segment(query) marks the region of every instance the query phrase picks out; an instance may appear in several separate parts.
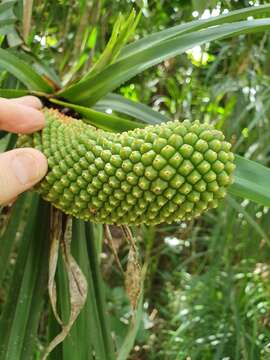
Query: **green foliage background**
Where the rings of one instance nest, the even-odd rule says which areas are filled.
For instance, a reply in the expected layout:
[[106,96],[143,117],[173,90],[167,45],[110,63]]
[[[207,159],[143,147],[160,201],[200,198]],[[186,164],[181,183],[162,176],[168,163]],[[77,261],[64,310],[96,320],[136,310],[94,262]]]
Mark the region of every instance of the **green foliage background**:
[[[133,230],[139,241],[142,262],[147,266],[142,314],[135,345],[128,358],[134,360],[182,360],[187,359],[210,360],[270,359],[270,282],[269,278],[270,264],[270,220],[268,207],[228,195],[221,206],[193,222]],[[270,40],[268,32],[259,32],[211,42],[169,59],[129,80],[117,88],[116,92],[133,101],[148,105],[168,118],[182,120],[186,118],[210,122],[223,131],[233,145],[233,150],[247,159],[254,160],[268,167],[270,163],[269,87],[270,79]],[[1,47],[21,57],[46,78],[50,78],[56,83],[79,80],[97,60],[108,41],[119,12],[128,15],[132,5],[142,9],[142,17],[133,39],[138,39],[146,35],[180,23],[215,14],[267,3],[269,1],[219,1],[213,0],[173,1],[139,0],[135,2],[98,0],[86,1],[48,1],[35,0],[31,17],[31,26],[24,41],[21,34],[25,31],[24,4],[19,0],[14,6],[14,24],[0,28]],[[0,264],[0,310],[2,314],[0,324],[0,360],[39,359],[45,345],[58,330],[50,312],[47,298],[43,294],[39,279],[46,278],[46,261],[49,219],[45,204],[30,193],[23,196],[12,210],[1,209],[2,230],[0,257],[9,252],[9,257]],[[115,359],[110,353],[113,346],[120,348],[124,341],[131,317],[129,303],[123,287],[123,277],[107,244],[101,249],[102,230],[100,226],[85,225],[75,221],[73,233],[73,251],[80,264],[92,281],[90,299],[70,337],[51,355],[51,359]],[[25,297],[36,290],[42,292],[39,298],[31,303],[27,325],[22,323],[26,314],[16,302],[22,293]],[[113,228],[114,241],[123,267],[127,264],[127,246],[118,230]],[[23,88],[16,78],[2,68],[0,79],[2,89]],[[21,350],[15,350],[12,334],[19,335],[15,324],[23,324],[25,339],[19,339],[22,350],[31,336],[30,354]],[[62,293],[60,301],[63,314],[68,307],[65,302],[67,291],[64,275],[59,271],[58,280]],[[92,256],[102,254],[102,274],[105,284],[101,280],[96,259]],[[30,322],[38,324],[38,336],[27,333],[27,328],[34,329]],[[100,100],[94,109],[103,111],[109,104]],[[26,212],[37,215],[25,226]],[[26,279],[27,266],[37,271]],[[113,340],[107,340],[109,328],[113,331]],[[15,306],[19,306],[17,317],[11,315]],[[90,248],[89,240],[98,244],[97,249]],[[20,288],[17,298],[8,295]],[[38,257],[33,260],[28,253],[29,249]],[[44,229],[43,236],[39,237],[40,223]],[[84,239],[79,243],[75,241],[78,236]],[[107,308],[100,306],[106,300]],[[9,218],[10,212],[18,214]]]

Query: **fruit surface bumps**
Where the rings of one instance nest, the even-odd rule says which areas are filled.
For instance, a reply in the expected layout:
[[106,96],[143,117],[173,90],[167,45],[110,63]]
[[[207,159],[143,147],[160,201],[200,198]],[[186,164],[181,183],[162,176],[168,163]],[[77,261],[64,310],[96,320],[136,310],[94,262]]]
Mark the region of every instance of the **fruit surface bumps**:
[[207,209],[216,207],[219,200],[225,196],[225,189],[232,181],[234,155],[230,151],[231,145],[224,140],[224,135],[207,124],[202,124],[198,121],[169,122],[117,134],[97,129],[79,120],[60,114],[57,110],[45,109],[46,126],[42,131],[20,137],[18,146],[32,146],[42,151],[48,158],[49,170],[46,176],[36,189],[43,197],[67,214],[86,220],[110,224],[144,224],[152,225],[164,222],[169,223],[179,220],[190,219],[199,215]]

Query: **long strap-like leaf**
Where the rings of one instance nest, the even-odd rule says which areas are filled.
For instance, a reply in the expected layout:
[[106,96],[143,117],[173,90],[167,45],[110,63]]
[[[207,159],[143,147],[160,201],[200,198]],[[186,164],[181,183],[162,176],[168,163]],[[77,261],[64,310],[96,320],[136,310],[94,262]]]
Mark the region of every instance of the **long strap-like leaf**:
[[15,268],[6,302],[3,307],[3,311],[0,320],[0,360],[13,360],[18,359],[23,360],[27,360],[32,357],[34,350],[34,346],[37,335],[38,324],[44,296],[44,292],[46,288],[47,264],[48,253],[49,217],[49,206],[42,201],[40,202],[37,194],[29,204],[29,214],[26,227],[21,239]]
[[120,60],[109,66],[103,71],[60,92],[59,95],[73,102],[78,104],[90,106],[94,104],[109,92],[113,90],[126,81],[145,70],[167,59],[183,53],[189,49],[197,45],[201,45],[206,43],[212,41],[241,34],[252,33],[260,31],[265,31],[270,29],[270,19],[255,19],[257,20],[244,21],[212,27],[198,32],[193,32],[175,37],[164,42],[157,43],[153,47],[142,50],[124,59]]
[[242,20],[246,20],[249,15],[254,17],[263,15],[264,17],[268,13],[270,13],[270,5],[261,5],[263,6],[250,7],[229,12],[230,13],[207,19],[202,19],[196,20],[178,25],[172,27],[149,35],[143,38],[124,47],[119,57],[119,60],[126,58],[129,56],[147,48],[151,48],[156,44],[162,42],[180,35],[186,33],[198,31],[209,27]]
[[78,105],[57,100],[58,99],[51,99],[51,102],[67,107],[76,111],[82,115],[83,121],[102,129],[111,131],[120,132],[131,130],[140,127],[144,127],[144,124],[134,121],[117,116],[113,115],[109,115],[104,112],[100,112],[93,109]]
[[232,195],[239,196],[245,199],[248,199],[257,203],[265,206],[270,207],[270,169],[258,163],[239,156],[236,156],[236,169],[234,177],[235,179],[234,183],[230,186],[229,191]]
[[170,119],[169,117],[154,110],[150,107],[142,103],[132,101],[120,95],[111,93],[107,95],[98,102],[94,107],[94,109],[105,112],[109,108],[114,111],[122,113],[131,116],[148,124],[159,124],[160,122],[169,121]]
[[46,93],[51,93],[53,90],[51,86],[40,76],[31,68],[32,67],[14,55],[8,50],[0,49],[0,67],[9,72],[19,80],[30,90],[38,91]]

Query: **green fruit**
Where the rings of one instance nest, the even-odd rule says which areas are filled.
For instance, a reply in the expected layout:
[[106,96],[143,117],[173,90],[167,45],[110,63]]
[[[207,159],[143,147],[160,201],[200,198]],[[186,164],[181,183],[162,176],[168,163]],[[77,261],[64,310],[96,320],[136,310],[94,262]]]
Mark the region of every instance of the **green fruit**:
[[224,141],[224,135],[207,124],[202,124],[198,121],[175,121],[117,134],[98,130],[82,121],[65,116],[54,110],[45,109],[46,126],[41,132],[20,136],[18,146],[31,146],[42,151],[48,158],[49,170],[47,175],[36,189],[43,197],[65,213],[86,220],[111,224],[144,224],[152,225],[164,222],[170,223],[179,220],[190,219],[199,215],[206,210],[217,206],[219,200],[225,196],[225,189],[232,181],[234,155],[230,151],[231,144]]

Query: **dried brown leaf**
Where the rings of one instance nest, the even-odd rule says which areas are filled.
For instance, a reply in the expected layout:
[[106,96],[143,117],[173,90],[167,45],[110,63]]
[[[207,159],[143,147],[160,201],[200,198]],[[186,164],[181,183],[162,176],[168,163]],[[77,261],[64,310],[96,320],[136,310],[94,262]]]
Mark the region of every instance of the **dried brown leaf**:
[[128,226],[122,226],[122,230],[130,246],[128,257],[128,261],[126,270],[125,275],[125,286],[127,294],[130,300],[131,306],[134,312],[137,307],[139,297],[141,292],[143,279],[142,270],[139,259],[139,253],[135,238],[133,236],[132,232]]
[[48,287],[48,291],[50,300],[54,315],[58,323],[62,326],[63,324],[57,311],[57,293],[56,288],[55,277],[58,259],[60,243],[61,236],[62,230],[62,213],[54,208],[52,208],[51,213],[51,225],[52,223],[51,234],[52,234],[51,241],[49,259],[49,266]]
[[[52,307],[58,321],[62,327],[61,332],[50,342],[43,355],[42,360],[46,360],[55,347],[63,341],[69,333],[74,323],[84,306],[87,298],[87,293],[88,287],[86,279],[81,269],[71,254],[71,236],[60,236],[63,232],[63,222],[58,218],[56,218],[57,226],[55,230],[55,236],[58,235],[58,239],[53,239],[52,245],[53,247],[51,259],[50,290],[50,297],[52,300]],[[70,313],[68,322],[65,325],[56,312],[56,297],[55,274],[58,255],[55,251],[59,250],[59,242],[61,245],[61,250],[68,278],[70,299]],[[62,227],[62,232],[58,229]]]

